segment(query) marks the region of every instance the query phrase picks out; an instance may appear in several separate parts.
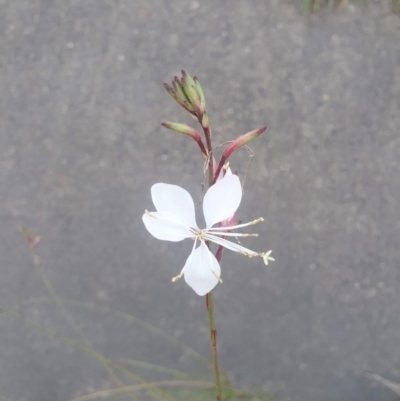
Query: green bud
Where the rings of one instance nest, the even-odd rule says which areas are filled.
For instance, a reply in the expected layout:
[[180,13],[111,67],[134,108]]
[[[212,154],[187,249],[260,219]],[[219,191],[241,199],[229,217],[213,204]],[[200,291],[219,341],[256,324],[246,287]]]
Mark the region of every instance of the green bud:
[[194,109],[191,104],[189,99],[185,93],[185,92],[180,81],[179,81],[178,77],[175,77],[175,78],[172,84],[173,84],[173,88],[175,92],[175,94],[178,100],[178,102],[182,107],[186,108],[189,112],[193,113]]
[[192,77],[189,75],[184,71],[182,71],[182,77],[181,81],[182,83],[182,87],[186,95],[193,107],[196,112],[196,113],[199,118],[203,114],[203,110],[201,106],[201,102],[199,96],[197,92],[196,84]]
[[194,118],[205,126],[203,123],[205,111],[205,99],[203,91],[199,82],[196,77],[193,78],[184,71],[182,69],[182,76],[180,80],[176,75],[172,83],[172,88],[170,85],[164,84],[165,88],[169,94],[178,104],[189,112]]
[[187,125],[178,123],[170,122],[163,122],[161,125],[166,128],[179,133],[184,134],[189,136],[196,141],[200,148],[200,150],[204,158],[206,158],[207,154],[207,152],[201,139],[201,137],[199,133],[194,129]]
[[177,102],[179,102],[177,97],[175,93],[175,91],[172,87],[165,83],[164,82],[164,87],[169,95],[171,96],[171,98]]
[[193,79],[195,83],[196,87],[196,90],[198,94],[200,101],[202,110],[206,111],[205,110],[205,98],[203,90],[199,81],[197,77],[195,76]]
[[166,128],[176,132],[191,136],[195,138],[200,137],[199,133],[195,130],[189,126],[184,124],[169,122],[163,122],[161,125]]

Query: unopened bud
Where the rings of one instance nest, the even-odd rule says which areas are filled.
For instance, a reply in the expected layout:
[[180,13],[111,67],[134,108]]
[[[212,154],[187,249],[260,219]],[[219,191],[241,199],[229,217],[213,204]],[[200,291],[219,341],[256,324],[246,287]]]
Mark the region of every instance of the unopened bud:
[[166,128],[179,133],[191,136],[192,138],[196,140],[201,138],[199,133],[194,129],[187,125],[178,123],[170,122],[163,122],[161,125]]
[[201,102],[200,97],[197,91],[197,87],[195,82],[193,78],[184,71],[182,69],[182,77],[181,84],[182,82],[182,87],[192,106],[193,107],[198,118],[202,118],[201,117],[204,111],[201,105]]
[[205,104],[206,106],[205,99],[205,98],[203,90],[199,81],[197,77],[195,76],[193,79],[196,85],[196,90],[200,100],[201,104],[201,107],[204,111],[205,109]]
[[247,144],[254,139],[260,135],[265,131],[267,127],[265,126],[260,128],[253,131],[247,133],[241,136],[236,139],[230,144],[228,146],[225,150],[222,155],[222,159],[225,161],[229,158],[231,154],[239,148]]
[[173,82],[172,83],[174,92],[177,99],[178,104],[179,104],[192,114],[194,110],[194,109],[191,104],[189,99],[185,93],[183,89],[182,85],[178,77],[176,75],[175,78]]
[[173,88],[167,84],[165,83],[164,82],[164,87],[173,100],[177,101],[178,103],[178,99]]
[[260,135],[265,131],[267,127],[265,126],[255,130],[247,133],[241,136],[236,139],[230,144],[228,146],[225,150],[222,155],[217,169],[215,173],[213,183],[215,183],[218,178],[221,171],[228,158],[232,155],[231,154],[239,148],[246,145],[248,143]]
[[205,97],[201,85],[196,77],[193,78],[184,71],[182,70],[182,78],[175,77],[172,86],[165,84],[163,85],[169,94],[180,106],[184,108],[198,121],[203,125],[201,126],[208,128],[208,117],[205,117]]
[[193,138],[198,144],[203,155],[206,156],[207,154],[203,143],[200,135],[196,130],[191,127],[187,125],[178,123],[170,122],[163,122],[161,125],[166,128],[179,133],[187,135]]

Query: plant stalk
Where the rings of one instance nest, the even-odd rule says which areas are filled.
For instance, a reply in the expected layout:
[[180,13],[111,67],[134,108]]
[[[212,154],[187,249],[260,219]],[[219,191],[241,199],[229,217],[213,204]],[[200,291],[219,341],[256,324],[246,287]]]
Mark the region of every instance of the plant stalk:
[[212,355],[214,371],[215,383],[215,397],[216,401],[221,401],[221,385],[219,369],[218,363],[217,348],[217,331],[214,324],[214,308],[213,295],[213,291],[210,291],[206,296],[206,306],[208,314],[209,325],[210,333],[210,338]]
[[214,171],[212,151],[211,138],[211,131],[209,127],[203,127],[204,134],[206,139],[207,151],[208,160],[209,180],[209,187],[213,185],[214,181]]
[[[214,310],[213,291],[210,291],[206,296],[206,307],[208,315],[211,348],[214,372],[215,384],[215,397],[216,401],[221,401],[221,385],[217,351],[217,331],[215,327],[214,318]],[[211,131],[209,125],[205,127],[203,126],[204,135],[205,135],[208,153],[209,185],[210,188],[216,179],[214,176],[213,165],[212,147],[211,140]]]

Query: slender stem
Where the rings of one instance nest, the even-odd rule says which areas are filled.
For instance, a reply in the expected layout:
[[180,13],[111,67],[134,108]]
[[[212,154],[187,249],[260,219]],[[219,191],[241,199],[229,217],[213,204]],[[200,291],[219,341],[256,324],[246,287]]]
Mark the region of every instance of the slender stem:
[[212,150],[211,141],[211,131],[209,126],[207,127],[203,127],[203,130],[205,135],[208,152]]
[[[210,291],[206,296],[206,307],[208,315],[210,335],[211,348],[214,371],[215,385],[215,397],[216,401],[221,401],[221,385],[217,351],[217,331],[215,327],[214,320],[214,310],[213,291]],[[209,161],[208,167],[209,173],[209,188],[214,184],[213,158],[212,154],[211,133],[209,126],[203,127],[204,135],[205,135],[208,153]],[[209,246],[209,242],[207,245]]]
[[217,331],[214,324],[214,310],[213,293],[211,290],[206,296],[206,306],[208,314],[210,333],[211,348],[212,354],[215,381],[216,401],[221,401],[221,386],[219,368],[218,364],[217,347]]
[[211,131],[209,126],[207,127],[203,127],[204,135],[205,135],[208,153],[209,160],[208,164],[209,176],[209,186],[213,185],[214,181],[213,162],[212,150],[211,137]]
[[[209,317],[210,335],[212,351],[214,371],[216,387],[216,401],[221,401],[221,389],[219,369],[218,363],[217,348],[217,332],[214,326],[214,308],[213,295],[212,290],[206,297],[206,305]],[[219,246],[216,254],[216,258],[219,263],[221,259],[223,247]]]

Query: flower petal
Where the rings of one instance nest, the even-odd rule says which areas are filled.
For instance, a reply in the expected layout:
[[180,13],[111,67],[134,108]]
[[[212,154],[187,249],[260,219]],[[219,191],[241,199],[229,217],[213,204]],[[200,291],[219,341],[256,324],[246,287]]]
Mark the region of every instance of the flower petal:
[[191,255],[188,258],[183,270],[186,283],[199,295],[202,296],[209,292],[217,285],[218,281],[217,277],[214,275],[220,276],[220,266],[214,255],[210,251],[203,241],[201,242],[199,247],[193,251]]
[[235,175],[225,175],[222,179],[218,181],[212,186],[208,190],[204,197],[203,204],[203,211],[206,222],[206,227],[210,229],[213,225],[229,218],[235,213],[241,201],[242,191],[239,178]]
[[157,211],[162,212],[167,211],[172,213],[183,223],[189,227],[197,228],[195,217],[194,203],[190,194],[184,189],[178,186],[162,183],[158,183],[153,185],[151,189],[152,199]]
[[145,226],[150,233],[156,238],[160,240],[164,240],[168,241],[177,242],[182,240],[188,238],[194,237],[194,235],[186,225],[176,216],[170,212],[162,211],[164,212],[157,212],[145,213],[142,218]]

